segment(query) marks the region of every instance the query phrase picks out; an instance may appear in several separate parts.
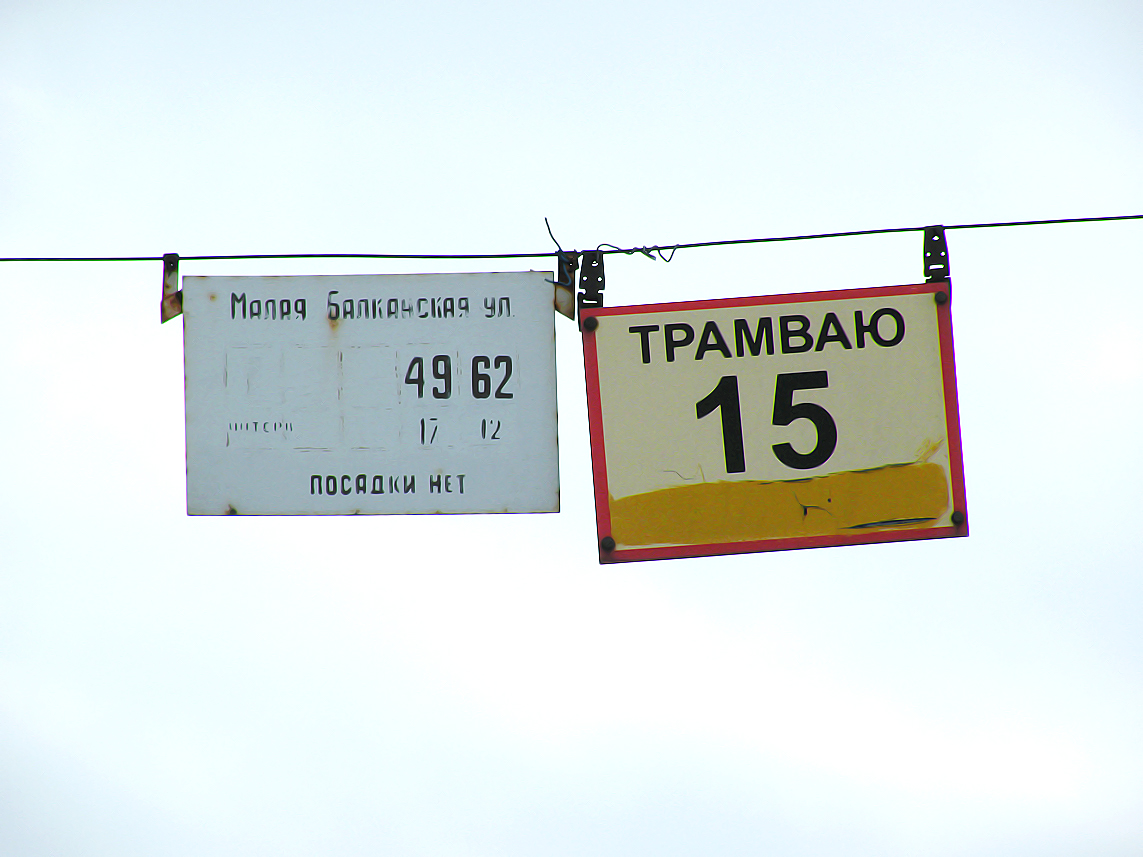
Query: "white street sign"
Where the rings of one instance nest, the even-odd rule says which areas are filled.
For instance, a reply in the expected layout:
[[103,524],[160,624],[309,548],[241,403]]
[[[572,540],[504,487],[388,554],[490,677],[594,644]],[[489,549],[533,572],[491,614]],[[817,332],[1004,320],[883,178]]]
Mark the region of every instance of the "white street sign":
[[188,514],[347,514],[549,512],[559,509],[554,342],[553,287],[546,272],[514,273],[272,277],[185,277],[183,281]]

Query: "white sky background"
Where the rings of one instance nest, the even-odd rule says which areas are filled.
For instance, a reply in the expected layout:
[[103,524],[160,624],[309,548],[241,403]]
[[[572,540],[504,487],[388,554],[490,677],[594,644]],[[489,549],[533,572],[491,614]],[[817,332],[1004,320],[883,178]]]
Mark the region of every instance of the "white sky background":
[[[159,263],[0,266],[0,854],[49,855],[1134,855],[1143,850],[1143,541],[1138,520],[1143,475],[1142,222],[949,232],[970,539],[598,567],[579,339],[571,322],[557,318],[563,513],[547,516],[320,519],[185,517],[181,321],[158,325]],[[1136,2],[467,4],[7,2],[0,9],[0,256],[287,252],[514,252],[547,250],[546,215],[565,249],[947,223],[1143,212],[1143,11]],[[673,263],[608,256],[609,305],[913,282],[921,278],[921,236],[916,234],[680,252]],[[526,264],[311,263],[184,263],[183,274],[364,273],[528,268]]]

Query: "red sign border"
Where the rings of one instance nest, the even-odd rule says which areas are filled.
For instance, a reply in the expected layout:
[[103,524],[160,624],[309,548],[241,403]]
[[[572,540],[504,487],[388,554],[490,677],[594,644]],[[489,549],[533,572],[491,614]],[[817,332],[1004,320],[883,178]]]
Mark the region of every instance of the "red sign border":
[[[936,303],[951,481],[954,510],[964,515],[962,524],[942,527],[917,528],[839,535],[813,536],[741,542],[604,550],[600,543],[599,560],[601,564],[620,562],[710,556],[966,536],[969,534],[953,341],[951,288],[947,282],[748,297],[584,309],[581,320],[636,314],[774,305],[908,295],[944,293],[949,298],[943,303]],[[597,524],[597,544],[611,532],[601,403],[599,389],[598,360],[594,333],[585,327],[582,331],[587,394],[588,417]]]

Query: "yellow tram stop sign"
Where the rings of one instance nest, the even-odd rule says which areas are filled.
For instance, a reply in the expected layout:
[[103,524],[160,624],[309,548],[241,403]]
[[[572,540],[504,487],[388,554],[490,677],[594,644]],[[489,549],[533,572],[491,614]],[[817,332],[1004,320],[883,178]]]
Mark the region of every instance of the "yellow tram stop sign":
[[926,284],[584,310],[583,333],[600,562],[674,558],[968,535],[948,283]]

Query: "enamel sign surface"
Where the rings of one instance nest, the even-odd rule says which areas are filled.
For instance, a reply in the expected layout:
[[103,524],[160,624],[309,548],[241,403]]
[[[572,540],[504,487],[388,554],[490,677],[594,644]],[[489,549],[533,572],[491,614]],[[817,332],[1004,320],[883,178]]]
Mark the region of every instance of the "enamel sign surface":
[[587,310],[583,329],[600,562],[670,558],[968,535],[948,285],[934,284]]
[[528,273],[293,277],[185,277],[183,282],[188,514],[344,514],[552,512],[559,508],[552,275]]

